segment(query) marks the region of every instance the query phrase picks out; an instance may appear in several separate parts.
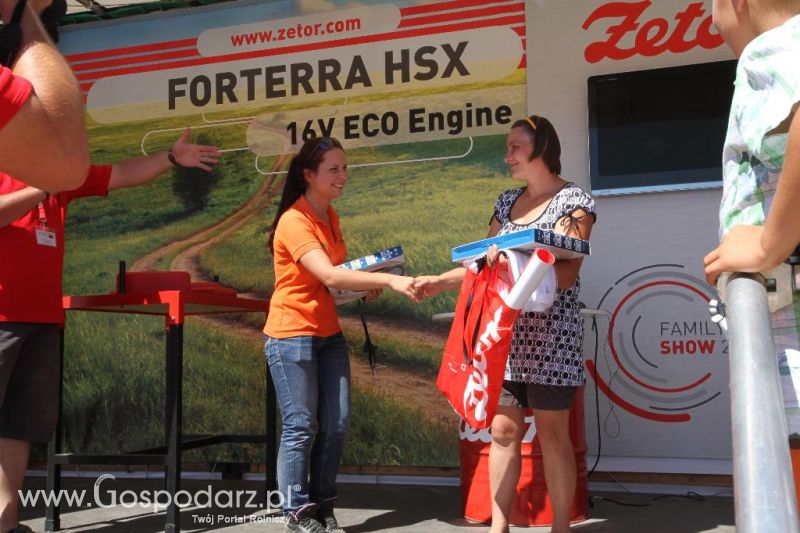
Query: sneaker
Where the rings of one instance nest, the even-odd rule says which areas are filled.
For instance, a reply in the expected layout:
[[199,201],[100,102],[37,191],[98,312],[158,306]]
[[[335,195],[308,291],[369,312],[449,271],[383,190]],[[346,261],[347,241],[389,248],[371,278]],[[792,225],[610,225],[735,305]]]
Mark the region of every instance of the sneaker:
[[25,525],[20,525],[8,531],[7,533],[35,533],[31,528]]
[[317,518],[323,527],[326,533],[345,533],[344,529],[340,527],[332,509],[319,511]]
[[312,508],[307,510],[302,509],[296,513],[287,513],[284,531],[294,533],[326,533],[326,530],[314,516],[314,512]]

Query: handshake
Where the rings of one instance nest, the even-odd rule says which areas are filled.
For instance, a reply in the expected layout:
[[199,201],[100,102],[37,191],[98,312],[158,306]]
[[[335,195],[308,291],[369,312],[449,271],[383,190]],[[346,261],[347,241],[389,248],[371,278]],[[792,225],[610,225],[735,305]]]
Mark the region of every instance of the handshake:
[[[404,295],[413,301],[420,302],[426,298],[431,297],[445,290],[457,288],[459,280],[453,285],[442,275],[435,276],[431,275],[412,277],[408,276],[396,275],[389,285],[391,289]],[[367,296],[367,300],[375,299],[380,293],[380,289],[369,291]]]
[[[456,268],[438,275],[424,275],[415,277],[401,276],[396,276],[391,285],[392,289],[405,295],[415,302],[419,302],[442,292],[458,289],[463,280],[466,269],[462,268]],[[505,255],[499,251],[496,245],[491,245],[485,257],[486,263],[490,266],[496,262],[507,263],[508,261]],[[368,299],[374,298],[378,294],[369,294]],[[506,278],[507,274],[501,274],[507,282],[511,282]]]
[[3,25],[0,31],[0,64],[7,67],[11,67],[15,61],[21,45],[23,36],[22,21],[27,2],[30,1],[34,10],[39,16],[41,23],[46,30],[53,42],[58,42],[58,24],[67,11],[67,5],[66,0],[0,0],[0,17],[3,21]]
[[[466,269],[458,267],[438,275],[424,275],[413,277],[402,275],[391,275],[390,288],[406,296],[413,301],[418,302],[443,292],[458,289],[463,281]],[[478,261],[484,261],[491,266],[496,262],[503,263],[509,263],[505,254],[500,252],[496,245],[491,245],[484,259]],[[381,289],[368,291],[367,300],[372,300],[380,294]],[[501,273],[500,276],[509,284],[513,284],[506,273]]]

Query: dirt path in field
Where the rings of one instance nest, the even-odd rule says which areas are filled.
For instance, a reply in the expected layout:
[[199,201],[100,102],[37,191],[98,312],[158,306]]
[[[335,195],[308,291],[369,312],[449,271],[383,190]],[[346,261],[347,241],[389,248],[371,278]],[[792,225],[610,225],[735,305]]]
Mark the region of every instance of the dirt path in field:
[[[373,374],[368,362],[360,357],[350,357],[352,381],[355,386],[366,389],[372,393],[383,395],[410,409],[419,409],[419,415],[434,423],[443,423],[453,427],[457,422],[457,416],[442,395],[435,386],[433,379],[422,377],[379,364]],[[224,316],[207,316],[199,319],[227,333],[250,339],[261,335],[261,327],[243,322],[226,319]],[[380,339],[379,327],[373,328],[371,322],[370,333],[373,338]],[[397,336],[397,329],[391,333]],[[382,324],[382,328],[388,327]]]
[[[170,243],[137,260],[130,271],[151,271],[165,258],[174,256],[168,269],[188,271],[194,281],[209,281],[208,275],[200,266],[200,255],[212,245],[223,240],[270,204],[284,182],[278,175],[273,174],[267,177],[259,190],[244,206],[221,221],[185,239]],[[386,366],[379,365],[374,374],[366,361],[360,358],[351,358],[351,371],[354,384],[379,394],[385,394],[406,407],[420,410],[420,414],[432,422],[455,424],[456,415],[435,387],[433,380]],[[382,336],[391,337],[402,336],[420,343],[443,347],[446,339],[446,332],[427,329],[406,322],[369,317],[370,334],[377,344]],[[260,333],[260,328],[222,318],[205,317],[205,321],[227,332],[252,338]],[[360,318],[342,316],[339,320],[345,329],[362,328]],[[287,156],[283,154],[276,159],[271,171],[279,171]],[[267,294],[239,294],[244,297],[268,299]]]
[[[181,256],[191,257],[196,256],[212,244],[225,238],[247,221],[269,205],[282,181],[276,174],[270,174],[259,189],[247,203],[224,219],[217,223],[185,239],[172,242],[138,259],[131,267],[131,271],[146,271],[153,270],[155,265],[164,258],[174,255],[178,251],[184,250],[170,265],[171,270],[190,270],[180,268],[181,263],[176,263]],[[276,159],[270,172],[276,172],[280,170],[287,156],[286,154],[281,154]],[[193,271],[193,279],[198,280],[203,279],[195,276]],[[187,253],[193,249],[194,253]]]

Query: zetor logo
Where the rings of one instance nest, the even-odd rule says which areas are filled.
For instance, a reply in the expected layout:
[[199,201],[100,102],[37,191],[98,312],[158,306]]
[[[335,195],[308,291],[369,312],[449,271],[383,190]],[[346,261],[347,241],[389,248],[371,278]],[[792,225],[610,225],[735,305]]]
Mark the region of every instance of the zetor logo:
[[[586,31],[599,20],[609,19],[619,22],[606,30],[607,40],[594,42],[587,46],[584,53],[585,59],[590,63],[597,63],[603,59],[622,60],[637,55],[648,57],[656,56],[664,52],[682,53],[697,47],[712,49],[724,44],[720,35],[712,32],[713,21],[710,14],[706,15],[702,1],[689,4],[685,10],[675,15],[676,25],[664,18],[653,18],[647,21],[645,13],[653,3],[649,0],[644,0],[639,2],[612,2],[599,7],[584,22],[582,28]],[[623,41],[629,34],[633,34],[632,46],[623,46]],[[697,20],[701,19],[693,35],[689,35],[690,30]]]

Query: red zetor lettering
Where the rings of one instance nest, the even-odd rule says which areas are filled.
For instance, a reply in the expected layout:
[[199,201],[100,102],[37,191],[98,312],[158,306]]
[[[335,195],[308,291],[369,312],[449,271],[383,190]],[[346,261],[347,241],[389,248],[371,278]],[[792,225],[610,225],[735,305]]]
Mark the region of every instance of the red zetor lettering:
[[[682,53],[697,47],[712,49],[723,44],[723,38],[711,30],[713,24],[711,15],[706,15],[702,1],[689,4],[685,10],[675,15],[676,25],[672,29],[670,21],[664,18],[656,18],[640,23],[645,13],[652,4],[651,0],[643,0],[639,2],[612,2],[598,7],[583,23],[582,28],[587,31],[595,22],[605,19],[619,20],[616,25],[609,26],[606,32],[607,40],[594,42],[587,46],[584,53],[585,59],[590,63],[597,63],[603,59],[622,60],[638,55],[649,57],[655,56],[667,51],[674,53]],[[624,38],[635,31],[632,47],[624,48],[620,45]],[[688,38],[690,27],[700,19],[694,38]]]

